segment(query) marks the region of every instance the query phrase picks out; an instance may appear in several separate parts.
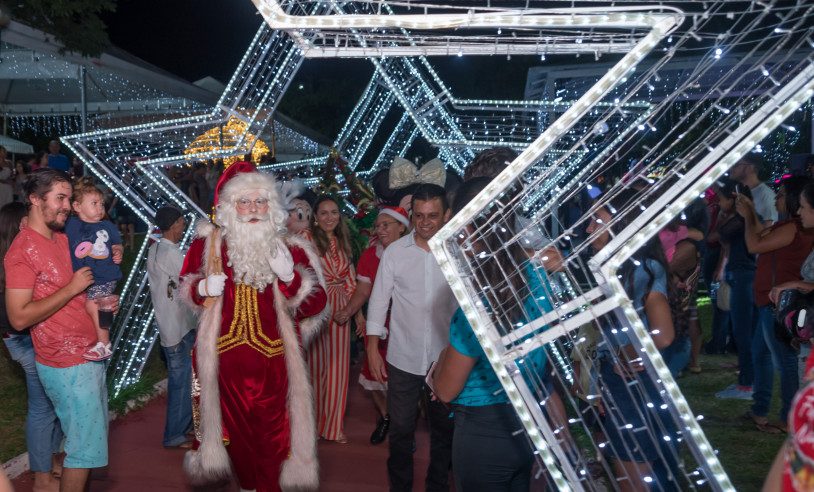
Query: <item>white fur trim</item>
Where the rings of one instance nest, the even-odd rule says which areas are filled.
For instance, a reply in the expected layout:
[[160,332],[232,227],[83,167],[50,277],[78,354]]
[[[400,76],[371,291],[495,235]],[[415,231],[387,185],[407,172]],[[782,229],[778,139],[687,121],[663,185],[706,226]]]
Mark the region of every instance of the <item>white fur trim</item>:
[[304,353],[292,319],[287,312],[286,300],[277,283],[273,285],[276,311],[278,312],[278,329],[285,349],[285,359],[288,376],[288,393],[287,398],[290,433],[290,450],[289,457],[281,467],[279,482],[282,491],[295,491],[318,490],[319,482],[319,470],[316,451],[316,432],[315,413],[312,392]]
[[[293,299],[302,295],[301,299],[304,300],[315,286],[314,279],[327,293],[327,288],[325,283],[320,260],[312,243],[302,236],[297,235],[285,237],[285,241],[287,245],[300,248],[305,252],[309,262],[314,272],[316,279],[310,273],[306,276],[300,268],[299,270],[303,284],[297,294]],[[299,325],[303,345],[307,347],[317,334],[325,325],[330,318],[331,314],[331,308],[327,303],[325,309],[317,315],[301,319]],[[298,306],[301,301],[289,304],[289,309]],[[306,286],[306,282],[312,283]]]
[[203,310],[200,316],[195,348],[197,375],[201,390],[199,398],[201,443],[198,451],[188,451],[184,461],[184,471],[193,483],[205,483],[231,476],[230,461],[223,442],[222,416],[220,406],[218,375],[219,356],[217,350],[217,340],[220,335],[223,297],[219,296],[211,306]]
[[[194,485],[214,481],[231,475],[230,461],[223,442],[222,416],[220,406],[218,374],[219,358],[217,348],[217,341],[220,335],[223,300],[223,296],[216,297],[214,302],[207,308],[196,304],[191,299],[192,286],[208,272],[203,271],[183,277],[181,282],[182,294],[190,305],[198,309],[199,320],[195,343],[196,373],[201,390],[199,398],[200,419],[199,428],[201,438],[199,450],[186,452],[183,469]],[[215,249],[219,254],[221,245],[221,233],[210,223],[201,219],[196,226],[196,236],[204,238],[205,242],[201,266],[205,269],[208,263],[213,239]]]
[[300,248],[305,252],[309,262],[315,273],[316,273],[319,284],[325,290],[327,290],[321,265],[320,258],[317,254],[314,245],[309,241],[303,237],[298,235],[284,237],[284,241],[287,245]]
[[207,219],[199,219],[195,226],[195,237],[205,238],[211,236],[212,232],[215,230],[216,226],[211,222]]
[[404,225],[408,228],[410,227],[409,220],[407,216],[403,215],[395,210],[391,208],[382,208],[379,213],[388,215]]
[[[273,285],[278,327],[285,351],[285,358],[288,380],[287,410],[289,417],[291,446],[289,458],[283,463],[280,474],[280,486],[285,492],[318,490],[319,476],[316,449],[316,434],[313,398],[303,349],[297,332],[293,314],[301,302],[319,285],[325,286],[319,261],[310,243],[303,239],[286,237],[286,243],[304,250],[314,270],[314,274],[300,267],[302,284],[296,296],[300,303],[291,302],[280,291],[276,281]],[[230,461],[222,441],[223,434],[218,382],[218,363],[217,342],[221,329],[223,296],[207,308],[196,307],[201,311],[196,344],[197,375],[200,386],[200,423],[201,445],[197,451],[189,451],[185,457],[184,469],[193,484],[217,480],[230,474]],[[219,253],[222,238],[221,230],[214,234],[215,228],[211,223],[201,221],[196,227],[196,236],[205,238],[202,266],[207,264],[213,238]],[[312,336],[324,322],[321,318],[325,311],[330,312],[328,305],[319,315],[303,320],[307,326],[302,337]],[[186,276],[182,284],[191,287],[191,283],[204,276],[203,272]],[[191,297],[191,288],[184,290]],[[187,301],[194,305],[191,298]]]
[[[295,265],[295,269],[300,275],[301,281],[301,285],[297,293],[293,296],[285,300],[285,305],[293,317],[296,316],[296,311],[299,305],[313,293],[318,284],[318,280],[315,274],[299,265]],[[330,304],[326,303],[325,307],[321,312],[316,315],[301,319],[299,325],[303,346],[307,347],[314,338],[330,318],[332,311]]]
[[178,291],[182,301],[191,309],[196,316],[198,316],[204,311],[204,306],[196,303],[193,298],[192,290],[197,286],[198,282],[204,278],[204,274],[188,274],[180,279]]

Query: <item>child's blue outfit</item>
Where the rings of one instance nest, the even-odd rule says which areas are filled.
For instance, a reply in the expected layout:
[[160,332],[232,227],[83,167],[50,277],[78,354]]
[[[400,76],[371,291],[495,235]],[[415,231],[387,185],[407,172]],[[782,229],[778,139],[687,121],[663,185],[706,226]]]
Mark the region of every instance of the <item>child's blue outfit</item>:
[[72,263],[74,271],[84,267],[90,267],[94,278],[94,284],[87,290],[87,299],[91,300],[112,295],[118,282],[122,277],[121,267],[113,262],[113,254],[110,246],[123,244],[119,232],[115,225],[109,221],[101,221],[97,223],[87,223],[74,216],[70,216],[66,223],[64,231],[68,238]]

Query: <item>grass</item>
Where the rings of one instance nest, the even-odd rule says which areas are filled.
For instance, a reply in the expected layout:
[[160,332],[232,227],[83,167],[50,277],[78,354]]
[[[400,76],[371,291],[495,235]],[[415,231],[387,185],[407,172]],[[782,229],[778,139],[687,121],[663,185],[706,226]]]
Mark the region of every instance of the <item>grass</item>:
[[4,435],[0,442],[0,464],[20,454],[25,451],[25,426],[27,407],[27,393],[24,373],[20,365],[11,359],[4,343],[0,343],[0,399],[3,403],[0,409],[0,435]]
[[155,345],[149,355],[139,381],[124,388],[115,398],[110,398],[108,405],[110,410],[122,416],[127,410],[128,406],[128,402],[134,400],[138,402],[140,398],[147,396],[151,396],[156,392],[154,385],[167,377],[167,372],[166,365],[161,358],[161,349]]
[[[699,375],[687,374],[677,381],[695,414],[704,416],[701,425],[712,447],[719,451],[718,455],[736,490],[745,492],[759,491],[774,459],[786,436],[782,434],[771,435],[758,431],[753,422],[740,418],[752,404],[752,400],[716,399],[713,394],[736,382],[735,370],[720,367],[723,362],[738,362],[735,355],[702,355],[700,359],[703,372]],[[704,340],[709,340],[712,323],[712,309],[708,298],[699,299],[699,316],[704,332]],[[781,405],[779,381],[776,377],[769,419],[778,420]]]

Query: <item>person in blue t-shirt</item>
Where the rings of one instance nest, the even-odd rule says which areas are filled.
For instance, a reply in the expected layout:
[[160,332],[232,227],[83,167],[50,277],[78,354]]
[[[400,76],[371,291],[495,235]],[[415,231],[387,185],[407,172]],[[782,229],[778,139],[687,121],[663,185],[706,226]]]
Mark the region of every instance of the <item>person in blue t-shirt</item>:
[[[528,490],[534,458],[533,450],[524,432],[517,432],[524,429],[461,308],[453,316],[450,328],[450,345],[440,354],[433,377],[435,395],[443,401],[452,402],[455,429],[452,448],[452,466],[456,490],[460,492],[484,490]],[[531,262],[518,241],[508,241],[513,234],[514,215],[509,214],[504,218],[477,219],[470,229],[478,228],[478,239],[472,243],[470,251],[482,259],[475,271],[476,282],[490,287],[484,290],[484,306],[500,306],[501,312],[495,319],[511,318],[513,324],[539,318],[544,313],[553,309],[548,294],[551,290],[545,273]],[[530,388],[540,390],[546,402],[544,410],[555,427],[567,430],[563,403],[546,374],[546,351],[540,346],[517,362]],[[480,177],[466,181],[456,192],[453,210],[456,214],[492,180]],[[517,349],[523,349],[523,342],[518,340]]]
[[73,215],[68,218],[64,230],[68,238],[72,263],[75,271],[85,266],[90,267],[93,273],[94,283],[87,289],[86,309],[93,321],[97,332],[98,340],[97,344],[82,356],[88,360],[105,360],[113,354],[109,336],[109,322],[100,323],[99,300],[112,295],[122,275],[119,265],[122,261],[123,251],[122,240],[116,227],[112,222],[105,220],[104,195],[90,178],[82,178],[74,185],[72,201]]
[[66,172],[70,171],[71,165],[66,155],[60,153],[61,148],[60,143],[56,140],[52,140],[49,144],[48,167],[60,170]]

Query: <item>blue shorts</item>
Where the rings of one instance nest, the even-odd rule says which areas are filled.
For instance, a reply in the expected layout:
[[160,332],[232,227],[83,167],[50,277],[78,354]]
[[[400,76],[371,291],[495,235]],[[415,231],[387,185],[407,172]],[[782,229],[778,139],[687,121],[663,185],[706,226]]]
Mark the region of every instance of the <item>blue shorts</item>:
[[66,438],[64,449],[67,455],[64,461],[64,466],[70,468],[95,468],[108,466],[108,420],[107,389],[105,383],[105,366],[103,362],[90,362],[66,368],[56,368],[37,363],[37,370],[42,384],[47,395],[52,401]]

